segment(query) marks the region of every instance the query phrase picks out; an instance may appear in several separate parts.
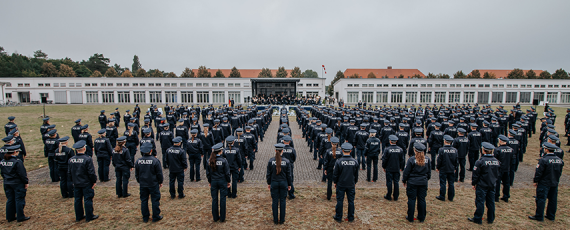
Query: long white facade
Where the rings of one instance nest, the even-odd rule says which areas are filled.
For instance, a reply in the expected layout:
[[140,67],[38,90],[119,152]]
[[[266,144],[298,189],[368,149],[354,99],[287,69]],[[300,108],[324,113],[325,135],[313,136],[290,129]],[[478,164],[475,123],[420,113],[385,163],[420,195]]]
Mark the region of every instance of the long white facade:
[[491,104],[515,104],[519,102],[523,104],[532,104],[535,99],[539,102],[547,102],[551,104],[570,104],[570,80],[550,79],[546,80],[542,79],[361,79],[345,78],[338,80],[334,86],[334,97],[344,100],[345,104],[354,104],[360,101],[370,104],[434,104],[468,103]]
[[[5,102],[10,101],[24,103],[39,103],[44,102],[60,104],[87,104],[116,103],[137,104],[163,103],[214,104],[226,104],[232,97],[236,103],[245,103],[245,98],[253,96],[251,79],[247,78],[107,78],[1,78],[0,82],[5,83],[2,87],[2,96],[0,100]],[[325,96],[325,78],[284,78],[288,80],[297,80],[296,85],[297,94],[302,96],[313,95]]]

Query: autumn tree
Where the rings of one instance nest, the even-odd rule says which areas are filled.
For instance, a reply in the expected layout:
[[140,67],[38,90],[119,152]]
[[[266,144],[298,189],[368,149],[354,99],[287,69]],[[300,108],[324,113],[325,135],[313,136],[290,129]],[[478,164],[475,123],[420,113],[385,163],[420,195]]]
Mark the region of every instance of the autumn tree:
[[466,77],[466,76],[462,71],[461,69],[460,71],[458,71],[453,75],[455,79],[467,78]]
[[507,79],[524,79],[525,77],[523,70],[516,68],[514,70],[509,72],[507,76]]
[[146,71],[144,68],[139,68],[136,73],[136,77],[144,77],[142,78],[150,77],[150,76]]
[[303,78],[318,78],[318,73],[310,69],[308,69],[304,71],[301,76]]
[[349,76],[349,78],[360,78],[360,75],[358,73],[354,73],[354,74]]
[[531,69],[532,70],[529,70],[526,74],[526,78],[529,79],[536,79],[537,77],[536,73]]
[[481,74],[479,70],[475,69],[477,70],[473,70],[470,74],[468,74],[467,78],[477,78],[475,79],[481,78]]
[[216,72],[214,77],[217,78],[225,78],[225,76],[221,70],[219,68]]
[[273,78],[273,76],[271,70],[267,68],[262,68],[261,72],[258,74],[258,78]]
[[234,66],[231,70],[229,77],[230,78],[241,78],[241,75],[238,69]]
[[209,69],[204,66],[200,66],[198,70],[197,77],[200,78],[210,78],[212,77],[211,75],[211,71],[210,73]]
[[157,69],[149,71],[150,72],[152,71],[151,77],[156,78],[162,78],[164,77],[164,73],[161,71]]
[[446,74],[445,74],[440,73],[436,75],[436,78],[446,79],[450,79],[450,75]]
[[496,79],[496,75],[493,73],[486,72],[483,74],[483,78],[486,79]]
[[72,68],[65,64],[61,64],[60,67],[59,72],[59,76],[62,77],[76,77],[76,73],[74,72],[73,68]]
[[36,50],[38,51],[34,51],[34,58],[43,59],[47,59],[48,55],[45,53],[41,51],[43,50]]
[[169,72],[166,77],[169,78],[177,78],[177,75],[173,72]]
[[42,75],[46,77],[56,77],[58,76],[58,72],[56,68],[52,63],[48,62],[44,62],[42,65]]
[[422,76],[416,73],[417,74],[415,74],[410,78],[415,78],[419,79],[423,77]]
[[182,78],[194,78],[195,76],[194,72],[190,69],[187,66],[183,71],[181,75],[179,76]]
[[133,76],[131,72],[129,71],[131,70],[126,69],[121,75],[121,77],[126,78],[133,78]]
[[438,77],[434,74],[430,72],[429,72],[427,76],[425,77],[429,79],[436,78]]
[[278,67],[278,69],[275,75],[276,78],[286,78],[288,74],[284,67]]
[[100,72],[96,70],[95,70],[91,76],[90,77],[94,78],[98,78],[102,77],[102,76],[101,72]]
[[119,77],[119,75],[114,68],[108,68],[104,75],[105,77],[112,78]]
[[367,76],[367,78],[376,78],[376,75],[372,72],[370,72]]
[[539,76],[539,79],[550,79],[552,78],[550,73],[549,72],[545,70],[546,71],[541,72]]
[[291,72],[291,78],[301,78],[301,71],[299,67],[294,67],[292,71]]
[[568,73],[563,69],[561,68],[557,70],[556,69],[555,73],[552,74],[552,79],[568,79]]

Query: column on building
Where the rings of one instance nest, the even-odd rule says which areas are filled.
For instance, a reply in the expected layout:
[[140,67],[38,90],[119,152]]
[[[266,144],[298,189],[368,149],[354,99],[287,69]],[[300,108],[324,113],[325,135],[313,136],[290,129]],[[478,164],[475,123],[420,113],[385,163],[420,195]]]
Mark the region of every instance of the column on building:
[[[66,95],[67,101],[66,99],[67,104],[71,104],[70,100],[71,102],[71,99],[70,90],[66,90]],[[41,95],[40,97],[40,102],[41,100]]]
[[102,91],[98,90],[97,89],[98,96],[98,100],[99,104],[102,104],[103,102]]
[[407,92],[408,91],[404,90],[402,92],[402,104],[406,104],[407,103],[406,96]]
[[150,102],[150,95],[149,90],[145,90],[145,103],[149,104]]
[[175,92],[177,93],[177,97],[175,98],[177,98],[177,102],[178,104],[182,103],[181,96],[181,92],[182,91],[178,90]]
[[392,102],[391,97],[392,91],[390,91],[392,90],[388,91],[387,100],[388,101],[387,104],[391,104]]
[[119,103],[118,96],[118,91],[114,90],[113,92],[114,96],[113,94],[114,98],[114,103],[117,104]]
[[129,96],[131,105],[132,104],[136,104],[134,101],[134,92],[133,90],[129,90]]
[[161,99],[162,103],[166,103],[165,91],[161,90],[160,93],[161,91]]
[[430,104],[434,104],[435,102],[435,91],[432,90],[431,92],[432,96],[431,95],[431,100]]
[[377,91],[373,91],[373,104],[374,104],[378,103],[377,96]]

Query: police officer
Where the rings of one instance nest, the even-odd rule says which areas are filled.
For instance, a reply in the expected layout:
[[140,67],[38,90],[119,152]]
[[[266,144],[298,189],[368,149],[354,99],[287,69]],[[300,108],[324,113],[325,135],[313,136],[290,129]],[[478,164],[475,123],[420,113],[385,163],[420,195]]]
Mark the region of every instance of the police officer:
[[3,179],[4,189],[7,198],[6,205],[6,218],[8,222],[14,221],[21,222],[29,220],[31,218],[24,216],[25,198],[28,187],[28,177],[23,162],[18,157],[20,145],[14,145],[6,148],[8,152],[4,154],[4,158],[0,163],[0,171]]
[[100,122],[101,129],[104,129],[107,123],[107,118],[105,114],[104,115],[105,111],[106,110],[102,110],[101,109],[100,114],[98,118],[99,124]]
[[[230,179],[230,167],[226,159],[222,156],[223,144],[219,143],[212,146],[213,153],[212,151],[206,167],[206,175],[209,183],[212,200],[212,213],[214,222],[220,221],[224,223],[226,216],[226,203],[227,189],[231,186]],[[218,193],[219,195],[219,207],[218,204]]]
[[[287,135],[282,138],[282,139],[284,146],[282,157],[288,159],[290,163],[291,179],[291,188],[292,189],[288,190],[288,195],[289,199],[294,199],[297,197],[293,194],[295,193],[294,180],[294,164],[297,158],[297,154],[295,149],[291,146],[292,140],[293,139],[289,136]],[[332,144],[332,140],[330,143]],[[327,148],[330,149],[332,148]],[[326,172],[325,175],[326,177]]]
[[433,127],[434,127],[434,130],[430,133],[428,138],[429,146],[429,150],[431,157],[431,169],[435,171],[435,166],[437,154],[438,154],[439,150],[443,145],[444,140],[443,139],[444,133],[440,129],[442,125],[438,122],[436,122]]
[[185,197],[184,192],[184,173],[188,167],[188,163],[186,153],[182,146],[182,137],[177,137],[172,140],[173,146],[169,148],[165,151],[166,157],[169,163],[170,173],[169,175],[170,181],[169,185],[170,187],[170,193],[172,200],[175,196],[175,185],[176,179],[178,182],[178,190],[179,198],[181,199]]
[[107,125],[106,130],[106,136],[109,140],[111,144],[112,148],[114,148],[116,144],[116,141],[118,137],[118,131],[114,124],[115,120],[116,119],[110,119]]
[[208,130],[210,126],[208,123],[204,123],[203,126],[203,131],[199,136],[202,143],[203,148],[202,152],[204,157],[203,160],[204,168],[206,168],[208,164],[207,163],[207,159],[209,159],[212,152],[212,148],[216,143],[214,142],[214,138],[212,132]]
[[466,135],[466,130],[463,128],[459,128],[457,129],[458,133],[458,137],[453,141],[453,147],[457,149],[458,161],[458,170],[456,170],[455,175],[455,182],[460,181],[460,182],[464,182],[465,175],[465,171],[466,159],[469,152],[469,140]]
[[[362,170],[366,170],[366,160],[365,153],[367,141],[370,135],[366,130],[366,124],[360,124],[360,130],[358,130],[355,134],[353,144],[354,142],[356,146],[357,156],[357,160],[358,162],[361,166]],[[331,132],[332,134],[332,129]]]
[[470,144],[468,158],[469,156],[469,163],[470,163],[468,171],[473,171],[475,164],[479,157],[481,151],[482,141],[482,137],[481,133],[477,131],[478,125],[475,123],[470,123],[471,131],[468,135],[469,142]]
[[503,135],[499,135],[498,142],[499,146],[494,150],[494,155],[496,159],[500,161],[500,173],[497,179],[495,194],[495,202],[499,202],[501,183],[503,186],[503,197],[500,199],[508,203],[508,199],[510,196],[510,175],[509,177],[511,163],[516,161],[516,156],[513,149],[507,145],[509,138]]
[[251,126],[247,126],[245,127],[246,133],[243,134],[243,136],[246,146],[247,153],[245,155],[246,161],[244,161],[245,168],[247,169],[247,159],[249,159],[249,170],[253,170],[254,166],[253,164],[255,159],[255,155],[257,143],[253,134],[251,134]]
[[45,140],[44,151],[47,158],[48,156],[48,160],[50,172],[50,177],[52,181],[52,182],[56,182],[60,181],[60,176],[57,167],[57,163],[55,160],[55,153],[56,151],[59,147],[59,143],[57,135],[57,129],[53,129],[46,133],[49,137],[49,138]]
[[370,182],[371,180],[371,173],[373,169],[373,172],[372,181],[376,182],[378,178],[378,157],[380,153],[380,148],[381,144],[379,139],[376,136],[377,131],[374,129],[370,129],[369,132],[370,132],[370,136],[367,141],[366,143],[366,147],[364,155],[366,156],[367,172],[367,181]]
[[[9,132],[9,135],[13,135],[15,143],[13,144],[18,145],[20,145],[20,149],[18,157],[23,163],[25,159],[27,154],[27,153],[24,142],[20,135],[19,131],[16,127]],[[563,157],[562,155],[561,158]]]
[[59,146],[55,153],[55,161],[57,162],[57,166],[59,171],[60,179],[60,187],[61,193],[63,198],[74,198],[73,191],[73,185],[71,179],[67,173],[68,169],[68,165],[69,159],[76,155],[72,148],[67,147],[69,138],[70,137],[66,136],[59,139]]
[[98,172],[100,181],[105,182],[110,181],[109,174],[109,166],[111,162],[112,153],[113,149],[111,145],[110,141],[106,136],[106,129],[102,129],[98,131],[99,137],[95,139],[94,143],[94,147],[95,153],[97,157],[98,167]]
[[5,128],[5,133],[7,136],[12,126],[15,125],[15,121],[14,123],[15,117],[13,116],[9,116],[8,118],[9,122],[6,124],[4,128]]
[[69,161],[68,172],[68,176],[73,180],[75,202],[74,202],[76,218],[76,222],[86,219],[87,223],[100,217],[93,214],[93,207],[94,189],[97,179],[92,159],[90,156],[86,155],[86,141],[81,140],[73,145],[77,155],[72,157]]
[[439,200],[445,201],[446,189],[446,184],[448,184],[448,200],[452,202],[455,194],[454,184],[455,178],[454,179],[458,166],[458,153],[457,149],[451,146],[451,145],[454,140],[452,136],[446,134],[444,137],[444,146],[440,148],[438,153],[436,169],[439,173],[440,185],[440,195],[435,198]]
[[274,224],[282,224],[285,222],[286,210],[286,203],[287,191],[291,189],[291,183],[292,185],[290,162],[287,158],[283,158],[282,156],[285,145],[280,143],[274,145],[275,147],[275,157],[271,158],[267,165],[266,181],[267,179],[268,188],[271,192],[273,217]]
[[[529,216],[528,218],[533,220],[542,221],[544,217],[554,222],[557,207],[558,187],[562,171],[564,164],[563,160],[554,154],[554,150],[558,147],[551,143],[545,143],[546,151],[546,155],[541,158],[538,163],[535,171],[535,175],[533,181],[534,185],[536,188],[536,211],[534,216]],[[546,212],[546,216],[544,216],[544,210],[546,202],[548,198],[548,206]]]
[[81,132],[81,127],[82,127],[81,123],[81,119],[77,119],[75,122],[75,127],[74,125],[71,129],[72,136],[74,141],[74,143],[78,141],[79,136]]
[[416,203],[416,199],[417,201],[418,214],[417,218],[420,222],[424,222],[426,215],[426,203],[425,198],[427,194],[428,182],[431,178],[430,159],[425,156],[426,146],[420,143],[414,143],[413,148],[415,152],[414,156],[410,157],[407,162],[406,166],[404,170],[402,179],[403,185],[406,189],[406,193],[408,197],[408,209],[406,218],[409,222],[413,222]]
[[163,129],[159,134],[160,138],[162,158],[163,162],[162,161],[164,169],[169,168],[169,164],[168,157],[166,157],[166,150],[173,146],[173,134],[171,130],[170,132],[170,126],[167,122],[167,124],[163,124]]
[[479,224],[482,224],[482,220],[485,204],[487,207],[487,220],[490,224],[494,222],[495,216],[495,187],[498,176],[499,178],[500,163],[493,155],[494,146],[487,142],[482,142],[482,150],[484,154],[474,165],[472,175],[472,185],[474,190],[476,190],[476,210],[473,218],[468,218],[469,221]]
[[[89,127],[87,123],[86,125],[82,126],[82,132],[79,136],[78,140],[84,140],[86,144],[86,152],[85,154],[92,158],[93,155],[94,147],[92,135],[89,132]],[[101,128],[104,129],[104,128],[105,127]]]
[[324,164],[325,174],[327,177],[327,200],[330,200],[332,195],[332,190],[333,178],[334,174],[333,172],[336,161],[342,157],[342,153],[340,147],[338,146],[340,141],[338,137],[332,137],[331,140],[331,149],[328,149],[325,154],[324,159]]
[[137,151],[137,147],[139,146],[139,140],[137,131],[134,130],[136,124],[130,123],[127,125],[128,129],[122,134],[127,137],[126,138],[126,146],[129,151],[130,158],[133,162]]
[[113,165],[115,169],[116,181],[116,193],[119,198],[125,198],[130,196],[131,194],[128,193],[128,186],[130,175],[130,171],[132,171],[134,167],[133,160],[130,158],[129,149],[125,147],[127,140],[127,136],[122,136],[117,139],[117,143],[115,147],[112,152],[112,159]]
[[344,197],[346,193],[348,203],[348,221],[350,222],[354,221],[354,207],[355,189],[355,185],[358,181],[358,176],[359,166],[357,161],[350,155],[353,147],[350,143],[344,143],[341,147],[343,152],[343,156],[335,162],[333,177],[334,182],[336,190],[337,203],[335,209],[336,213],[333,217],[334,220],[338,222],[342,222],[343,208]]
[[203,153],[203,145],[201,139],[197,137],[198,133],[198,129],[192,129],[190,132],[191,136],[186,145],[186,153],[188,154],[188,158],[190,166],[190,178],[191,182],[196,181],[200,181],[200,164],[202,159]]
[[142,144],[146,143],[150,143],[152,147],[151,154],[151,155],[156,156],[157,156],[156,145],[155,140],[150,136],[151,132],[152,129],[150,128],[143,130],[144,136],[140,141],[140,145],[142,146]]
[[399,185],[400,171],[403,171],[405,164],[405,154],[403,150],[398,146],[396,144],[398,140],[398,137],[394,135],[389,135],[389,145],[384,149],[382,159],[382,167],[386,175],[387,194],[383,197],[388,200],[392,200],[392,190],[393,192],[393,197],[394,201],[397,201],[399,196]]
[[142,157],[135,161],[135,177],[140,186],[141,214],[142,212],[143,222],[147,223],[150,216],[148,205],[149,196],[151,197],[152,207],[152,222],[156,222],[162,220],[163,218],[160,214],[160,200],[161,196],[160,189],[162,187],[163,179],[163,175],[160,162],[156,157],[152,156],[153,146],[150,142],[146,142],[141,145],[140,149]]
[[225,139],[226,141],[226,147],[223,151],[223,155],[227,160],[230,167],[231,176],[232,178],[231,191],[228,192],[228,198],[237,198],[237,183],[240,170],[241,170],[242,164],[239,148],[234,145],[235,141],[235,136],[229,136]]

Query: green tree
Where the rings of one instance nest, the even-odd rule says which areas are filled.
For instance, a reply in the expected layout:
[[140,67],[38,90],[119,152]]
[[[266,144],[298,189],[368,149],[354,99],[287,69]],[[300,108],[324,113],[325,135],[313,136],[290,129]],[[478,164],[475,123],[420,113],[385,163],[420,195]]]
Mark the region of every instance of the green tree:
[[286,78],[288,74],[284,67],[278,67],[278,69],[275,75],[276,78]]
[[359,74],[358,73],[354,73],[354,74],[349,76],[349,78],[361,78]]
[[31,70],[26,70],[22,71],[22,77],[39,77],[42,75],[37,74],[35,71]]
[[431,79],[432,78],[436,78],[438,77],[434,74],[430,72],[429,72],[427,76],[425,77]]
[[169,72],[166,77],[169,78],[177,78],[177,75],[173,72]]
[[139,60],[139,57],[136,55],[134,55],[132,67],[132,72],[137,73],[138,69],[142,68],[142,66]]
[[526,78],[529,79],[536,79],[537,77],[536,73],[531,69],[532,70],[529,70],[526,74]]
[[557,70],[556,69],[555,73],[552,74],[552,79],[568,79],[568,73],[563,69],[561,68]]
[[483,78],[486,79],[496,79],[496,75],[493,73],[486,72],[483,74]]
[[539,79],[550,79],[552,78],[550,73],[549,72],[545,70],[546,71],[541,72],[539,76]]
[[397,77],[400,78],[404,78],[404,76],[405,75],[401,74]]
[[525,76],[523,70],[516,68],[514,70],[509,72],[507,76],[507,79],[523,79]]
[[34,58],[43,59],[47,59],[48,55],[45,53],[41,51],[43,50],[36,50],[38,51],[34,51]]
[[114,68],[108,68],[104,75],[105,77],[112,78],[119,77],[119,75],[115,70]]
[[446,74],[445,74],[440,73],[436,75],[436,78],[446,79],[450,79],[450,75]]
[[7,52],[5,51],[4,47],[0,46],[0,56],[7,56]]
[[75,70],[76,76],[81,77],[90,77],[93,73],[92,71],[88,69],[85,65],[79,65],[79,68]]
[[413,75],[412,78],[418,78],[418,79],[422,78],[422,76],[416,73],[416,74]]
[[90,77],[94,78],[98,78],[102,77],[102,76],[101,72],[100,72],[96,70],[97,71],[94,71],[92,75]]
[[80,63],[84,65],[92,71],[98,70],[97,71],[101,72],[99,73],[106,72],[107,68],[109,68],[110,59],[109,58],[105,58],[103,54],[100,54],[96,53],[87,60],[89,61],[82,61],[84,62]]
[[121,75],[121,77],[126,78],[133,78],[133,76],[129,69],[126,69]]
[[230,78],[241,78],[241,75],[238,69],[234,66],[231,70],[229,77]]
[[204,66],[200,66],[198,70],[197,77],[200,78],[211,78],[212,76],[211,77],[211,72]]
[[136,73],[136,77],[144,77],[142,78],[150,77],[150,76],[146,71],[144,68],[139,68]]
[[118,75],[120,75],[127,69],[129,68],[123,68],[118,64],[114,64],[112,68],[115,70]]
[[225,78],[225,76],[221,70],[219,68],[216,72],[214,77],[217,78]]
[[61,64],[60,67],[59,72],[59,76],[62,77],[76,77],[76,73],[74,72],[72,68],[64,64]]
[[44,63],[42,66],[42,73],[44,77],[56,77],[58,76],[58,72],[56,68],[52,63],[48,62],[44,62]]
[[187,67],[186,67],[180,76],[182,78],[194,78],[195,76],[194,72],[190,69]]
[[458,71],[453,75],[455,79],[456,78],[457,79],[466,78],[466,76],[462,71],[461,69],[460,71]]
[[310,69],[305,70],[302,74],[302,77],[305,78],[318,78],[318,73]]
[[149,71],[149,75],[154,78],[163,78],[164,76],[164,72],[159,70],[160,69],[152,69],[150,70]]
[[258,78],[273,78],[273,76],[271,70],[267,68],[262,68],[261,72],[258,74]]
[[326,92],[330,95],[333,95],[334,89],[334,84],[339,80],[345,77],[343,72],[339,70],[336,74],[335,78],[331,81],[330,85],[326,88]]
[[372,72],[370,72],[367,77],[368,78],[376,78],[376,75]]
[[300,68],[298,67],[294,67],[292,71],[291,72],[291,78],[301,78],[301,73],[302,75]]
[[468,78],[475,78],[477,79],[481,78],[481,74],[479,70],[475,69],[477,70],[473,70],[467,77]]

